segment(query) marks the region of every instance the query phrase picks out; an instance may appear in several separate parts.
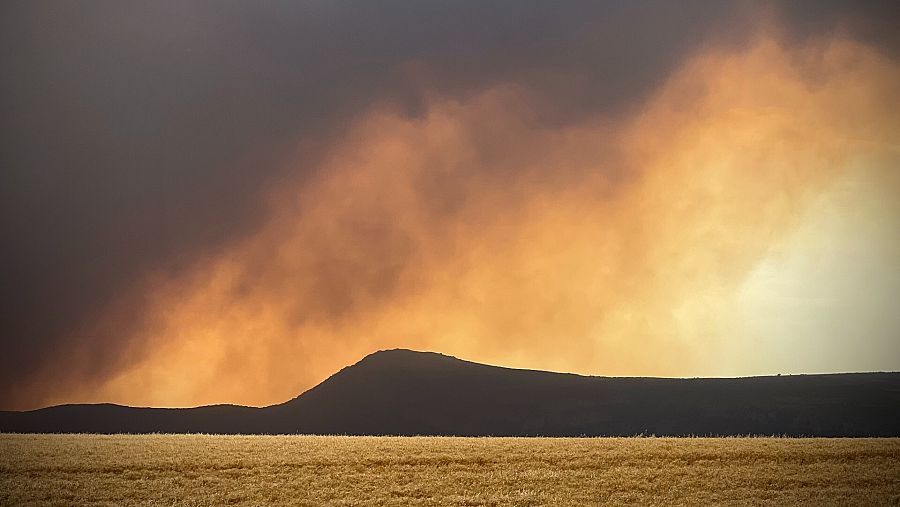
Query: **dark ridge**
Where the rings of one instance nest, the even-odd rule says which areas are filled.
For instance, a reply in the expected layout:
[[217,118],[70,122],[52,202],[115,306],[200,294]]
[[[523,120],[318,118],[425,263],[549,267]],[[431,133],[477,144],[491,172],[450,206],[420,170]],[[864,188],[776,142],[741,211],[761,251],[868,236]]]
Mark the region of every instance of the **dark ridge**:
[[262,408],[221,405],[184,409],[133,408],[116,405],[66,405],[25,412],[0,412],[0,432],[100,433],[203,433],[401,435],[524,436],[739,435],[772,435],[838,437],[900,437],[900,373],[868,373],[704,379],[684,379],[596,377],[499,367],[470,362],[441,354],[398,349],[376,352],[345,368],[303,394],[283,404]]

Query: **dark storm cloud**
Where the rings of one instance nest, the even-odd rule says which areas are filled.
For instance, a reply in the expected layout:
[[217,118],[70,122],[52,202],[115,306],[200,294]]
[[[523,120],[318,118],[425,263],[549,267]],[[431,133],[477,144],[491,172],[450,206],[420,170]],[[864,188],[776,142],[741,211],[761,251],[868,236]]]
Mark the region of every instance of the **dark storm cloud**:
[[[74,336],[82,337],[88,368],[98,375],[117,358],[130,319],[127,312],[107,335],[86,337],[77,332],[126,293],[137,278],[150,270],[173,271],[249,229],[259,217],[257,191],[287,170],[304,171],[304,165],[287,168],[281,162],[300,141],[308,161],[316,158],[354,114],[376,101],[390,101],[412,116],[419,113],[422,90],[463,97],[492,83],[513,82],[532,90],[542,122],[566,122],[599,109],[614,114],[635,103],[662,80],[683,56],[714,38],[740,43],[749,24],[750,5],[721,2],[326,2],[4,2],[0,38],[0,232],[2,236],[0,294],[3,315],[0,324],[0,407],[9,400],[11,391],[42,363],[42,358]],[[844,28],[893,52],[898,38],[890,28],[890,3],[831,2],[792,3],[782,10],[795,37],[808,37]]]

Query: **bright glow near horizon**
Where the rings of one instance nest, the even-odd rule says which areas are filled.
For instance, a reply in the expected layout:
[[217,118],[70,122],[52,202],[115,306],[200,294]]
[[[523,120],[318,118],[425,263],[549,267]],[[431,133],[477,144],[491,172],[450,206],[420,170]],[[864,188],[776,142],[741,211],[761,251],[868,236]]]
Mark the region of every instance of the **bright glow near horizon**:
[[[900,155],[894,150],[892,156],[859,160],[812,204],[796,231],[781,244],[775,246],[753,271],[741,290],[738,335],[729,368],[736,368],[744,374],[760,374],[782,372],[897,371],[900,354],[900,211],[900,203],[896,198],[900,189]],[[743,365],[739,359],[748,355],[759,357],[759,364]]]

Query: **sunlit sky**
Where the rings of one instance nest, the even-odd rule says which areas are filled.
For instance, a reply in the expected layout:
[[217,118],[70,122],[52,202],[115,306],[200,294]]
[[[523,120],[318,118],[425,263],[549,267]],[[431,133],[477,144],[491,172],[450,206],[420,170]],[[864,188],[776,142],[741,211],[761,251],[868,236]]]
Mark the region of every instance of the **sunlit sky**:
[[[759,349],[773,352],[753,366],[743,366],[746,374],[796,371],[799,363],[806,372],[863,371],[895,371],[900,353],[900,313],[897,309],[900,292],[900,203],[895,197],[900,185],[900,152],[887,149],[887,157],[862,157],[849,163],[844,173],[810,205],[796,229],[779,245],[760,261],[746,279],[741,290],[739,305],[740,344],[733,357],[749,354],[759,357]],[[742,368],[740,360],[729,367]]]

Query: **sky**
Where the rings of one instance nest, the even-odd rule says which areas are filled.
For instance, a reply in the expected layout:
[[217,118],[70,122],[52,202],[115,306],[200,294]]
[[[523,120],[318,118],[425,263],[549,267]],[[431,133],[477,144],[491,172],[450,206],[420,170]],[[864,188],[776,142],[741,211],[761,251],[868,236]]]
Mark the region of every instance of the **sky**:
[[261,406],[286,401],[375,350],[399,347],[442,352],[478,362],[594,375],[691,377],[900,370],[900,35],[895,29],[896,7],[887,1],[510,1],[92,2],[12,0],[0,6],[0,266],[0,409],[28,409],[62,403],[101,402],[167,407],[227,403]]

